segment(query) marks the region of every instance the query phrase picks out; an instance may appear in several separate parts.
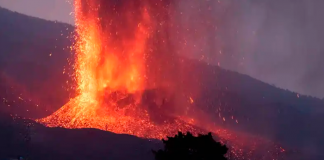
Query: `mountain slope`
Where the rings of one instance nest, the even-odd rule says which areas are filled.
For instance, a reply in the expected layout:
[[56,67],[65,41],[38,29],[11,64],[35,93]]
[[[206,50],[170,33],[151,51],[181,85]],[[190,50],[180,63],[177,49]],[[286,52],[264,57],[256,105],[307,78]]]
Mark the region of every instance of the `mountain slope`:
[[[153,160],[153,155],[150,149],[156,149],[161,147],[161,143],[157,141],[151,141],[133,136],[116,134],[108,132],[101,131],[94,129],[78,129],[72,130],[60,128],[47,128],[31,121],[20,119],[19,118],[14,120],[5,114],[0,113],[0,127],[1,131],[0,136],[0,159],[14,158],[20,156],[27,156],[31,159],[36,160],[40,160],[44,159],[49,160],[58,160],[56,159],[64,160],[77,159],[81,160],[98,159],[124,160],[130,158],[136,160]],[[26,137],[30,137],[30,141],[27,141]],[[32,127],[25,127],[28,125]]]
[[[67,74],[62,74],[64,67],[69,65],[67,59],[71,59],[72,55],[68,48],[72,43],[71,39],[65,37],[72,35],[73,27],[66,24],[47,21],[41,19],[30,17],[1,8],[0,9],[0,70],[2,82],[6,81],[9,87],[15,86],[15,89],[24,94],[24,98],[32,98],[35,104],[44,105],[49,102],[56,108],[64,104],[67,100],[69,96],[69,92],[62,88],[69,79]],[[50,88],[46,86],[51,86]]]
[[[311,97],[300,95],[296,93],[280,89],[254,79],[248,76],[239,74],[231,71],[227,71],[217,68],[200,64],[193,62],[195,67],[191,67],[204,72],[204,73],[192,71],[194,73],[202,73],[194,75],[188,79],[196,77],[204,77],[202,81],[205,82],[200,86],[204,89],[195,104],[203,107],[206,113],[210,113],[210,117],[217,124],[223,127],[263,136],[291,147],[300,147],[307,150],[318,151],[323,149],[324,136],[324,130],[319,126],[324,122],[323,113],[324,101]],[[235,123],[236,118],[239,123]],[[233,115],[234,120],[231,119]]]

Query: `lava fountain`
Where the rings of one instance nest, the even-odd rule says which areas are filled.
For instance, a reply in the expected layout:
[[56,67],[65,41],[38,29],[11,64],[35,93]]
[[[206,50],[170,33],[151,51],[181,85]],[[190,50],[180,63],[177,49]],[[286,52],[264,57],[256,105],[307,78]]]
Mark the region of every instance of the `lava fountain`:
[[[193,126],[197,120],[184,114],[168,114],[179,110],[171,110],[167,114],[164,110],[170,110],[170,106],[176,106],[168,89],[176,88],[177,74],[172,74],[177,67],[177,58],[172,57],[174,53],[167,50],[170,46],[168,42],[168,36],[164,31],[175,25],[169,19],[172,12],[172,3],[168,0],[161,1],[145,0],[74,0],[75,9],[76,29],[77,34],[74,48],[76,52],[76,61],[74,66],[77,83],[77,91],[78,95],[53,114],[37,121],[49,127],[80,128],[96,128],[113,132],[129,134],[147,138],[162,138],[168,135],[173,135],[179,131],[189,131],[195,134],[204,131]],[[242,156],[241,150],[244,138],[240,138],[225,130],[212,128],[207,125],[202,127],[219,134],[222,139],[234,141],[236,157]],[[185,96],[188,100],[188,105],[193,102],[193,98]],[[246,152],[251,153],[255,148]],[[278,152],[276,147],[273,152]]]
[[124,133],[136,135],[141,137],[156,138],[161,138],[167,135],[176,133],[179,129],[186,131],[194,131],[193,127],[179,120],[173,119],[164,120],[159,124],[152,122],[152,115],[150,115],[148,109],[143,108],[143,97],[147,97],[146,91],[151,87],[156,87],[156,82],[152,82],[152,75],[156,75],[147,68],[153,65],[149,65],[150,57],[150,53],[153,49],[149,47],[149,41],[153,42],[155,32],[159,32],[157,28],[157,19],[165,18],[165,14],[161,14],[161,10],[168,10],[163,6],[167,6],[165,1],[161,1],[152,3],[150,0],[118,1],[96,0],[75,0],[75,10],[77,33],[75,49],[77,54],[75,68],[78,90],[78,96],[71,100],[59,110],[48,117],[37,120],[51,127],[59,126],[67,128],[96,128],[104,130],[108,130],[117,133]]

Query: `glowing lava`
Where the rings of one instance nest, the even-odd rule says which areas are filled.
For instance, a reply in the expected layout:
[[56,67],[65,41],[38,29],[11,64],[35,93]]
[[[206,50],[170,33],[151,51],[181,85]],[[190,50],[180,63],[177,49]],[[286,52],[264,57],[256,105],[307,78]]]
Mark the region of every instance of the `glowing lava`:
[[[104,130],[108,130],[117,133],[124,133],[131,134],[143,137],[156,138],[161,138],[175,133],[179,130],[188,131],[195,131],[193,127],[178,120],[172,120],[172,122],[164,122],[158,125],[152,122],[148,111],[140,104],[142,93],[146,88],[147,81],[146,70],[146,60],[149,56],[147,50],[147,43],[150,38],[150,34],[155,32],[155,24],[151,18],[156,18],[152,12],[156,12],[155,7],[159,3],[149,3],[145,0],[139,1],[115,2],[100,0],[75,0],[75,10],[77,31],[78,35],[76,41],[77,60],[75,65],[79,96],[73,99],[52,115],[43,119],[37,120],[51,127],[59,126],[69,128],[96,128]],[[129,96],[131,94],[131,101],[121,106],[120,102]]]
[[[155,80],[165,76],[151,77],[159,73],[151,73],[160,69],[159,67],[152,70],[152,65],[148,65],[151,58],[153,40],[154,41],[156,37],[162,43],[166,37],[160,36],[152,37],[161,31],[160,29],[164,24],[166,20],[168,1],[138,0],[115,1],[105,0],[75,0],[75,15],[77,31],[75,49],[77,54],[75,68],[78,91],[78,96],[70,100],[67,104],[51,115],[37,121],[44,124],[49,127],[82,128],[96,128],[117,133],[125,133],[147,138],[162,138],[168,135],[172,135],[179,131],[198,133],[204,131],[191,126],[192,119],[187,117],[181,118],[178,116],[164,117],[160,118],[160,114],[151,115],[154,113],[160,113],[159,108],[163,107],[164,98],[161,105],[159,102],[150,103],[150,100],[145,99],[146,91],[157,85]],[[205,126],[204,129],[212,130],[220,135],[221,138],[233,141],[238,140],[238,138],[224,130],[217,130]],[[195,102],[192,98],[188,97],[189,104]],[[243,154],[235,151],[238,157]]]

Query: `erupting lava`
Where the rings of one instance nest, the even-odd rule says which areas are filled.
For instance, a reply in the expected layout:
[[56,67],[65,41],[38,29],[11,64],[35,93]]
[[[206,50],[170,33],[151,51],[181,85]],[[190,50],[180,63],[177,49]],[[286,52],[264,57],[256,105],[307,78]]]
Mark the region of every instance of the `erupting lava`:
[[43,119],[37,120],[51,127],[58,126],[69,128],[96,128],[111,131],[117,133],[122,133],[133,134],[141,137],[156,138],[161,138],[167,135],[176,133],[179,129],[185,131],[194,131],[193,127],[178,120],[174,119],[170,121],[163,120],[163,124],[157,124],[153,122],[150,114],[147,109],[142,109],[146,105],[151,105],[143,103],[144,92],[149,88],[148,82],[150,79],[147,71],[149,54],[148,40],[152,40],[152,34],[159,31],[156,28],[156,21],[158,14],[157,8],[162,6],[163,1],[153,3],[148,0],[142,0],[122,2],[123,1],[91,0],[75,0],[75,8],[77,32],[78,33],[76,46],[77,57],[76,68],[76,76],[79,95],[73,99],[52,115]]
[[[165,73],[170,71],[173,67],[163,66],[162,60],[158,60],[161,64],[154,64],[153,58],[161,57],[160,53],[164,52],[165,38],[162,28],[169,27],[168,16],[172,10],[168,0],[121,0],[117,1],[109,0],[74,0],[77,32],[75,48],[77,54],[75,68],[75,77],[77,81],[78,91],[78,96],[70,100],[67,104],[51,115],[37,121],[44,124],[49,127],[82,128],[96,128],[117,133],[125,133],[147,138],[162,138],[168,135],[172,135],[179,131],[189,131],[193,133],[204,132],[194,127],[188,117],[184,118],[178,118],[185,115],[172,115],[166,114],[161,109],[173,103],[168,96],[158,96],[163,90],[163,86],[168,86],[168,78],[165,83],[162,77],[168,77],[159,73]],[[217,133],[224,139],[239,139],[224,130],[213,131]],[[189,105],[193,100],[188,96]],[[240,148],[235,154],[241,154]],[[206,124],[203,129],[208,129]],[[154,56],[151,53],[156,52]]]

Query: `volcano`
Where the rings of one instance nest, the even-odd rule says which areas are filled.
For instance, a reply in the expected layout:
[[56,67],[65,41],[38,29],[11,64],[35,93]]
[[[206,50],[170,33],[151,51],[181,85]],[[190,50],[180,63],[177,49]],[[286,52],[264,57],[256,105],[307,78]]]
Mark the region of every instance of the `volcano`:
[[[77,34],[74,48],[76,52],[75,72],[74,76],[77,81],[77,89],[78,95],[60,109],[51,115],[38,121],[50,127],[81,128],[96,128],[117,133],[126,133],[148,138],[161,138],[180,129],[193,131],[193,127],[188,127],[174,117],[185,116],[184,112],[189,106],[179,109],[175,109],[181,100],[191,98],[184,96],[173,96],[173,102],[169,101],[167,95],[172,94],[179,79],[174,74],[174,69],[180,65],[180,60],[173,51],[164,49],[171,47],[165,35],[172,26],[172,1],[153,2],[148,0],[125,1],[81,0],[76,0],[74,4],[75,8],[76,28]],[[168,93],[161,93],[164,89]],[[158,97],[163,100],[158,102]],[[170,102],[174,104],[164,104]]]
[[[184,58],[176,54],[167,35],[169,30],[175,29],[172,18],[174,14],[172,1],[163,1],[153,2],[149,0],[123,1],[88,0],[76,0],[74,4],[77,31],[75,49],[76,53],[75,73],[78,95],[53,114],[37,121],[49,127],[80,128],[95,128],[116,133],[124,133],[146,138],[154,138],[158,139],[175,134],[179,131],[190,132],[194,134],[203,133],[207,130],[211,130],[219,135],[223,142],[227,141],[233,146],[232,153],[236,158],[254,156],[254,150],[263,150],[260,145],[267,141],[256,144],[256,140],[249,144],[247,151],[240,152],[244,139],[233,135],[227,130],[214,127],[210,121],[200,119],[199,111],[194,105],[194,98],[192,97],[195,93],[194,87],[186,86],[190,83],[185,83],[181,76],[190,72],[183,72]],[[269,155],[263,155],[262,158],[269,158],[277,155],[283,150],[274,144]],[[201,130],[197,127],[204,123]]]
[[[274,141],[283,141],[291,144],[289,137],[300,136],[298,130],[289,128],[288,121],[299,127],[307,123],[309,114],[319,111],[322,101],[308,97],[297,98],[295,93],[281,90],[246,76],[210,65],[204,63],[173,56],[160,56],[163,51],[155,48],[156,54],[147,59],[146,63],[155,66],[153,71],[148,68],[135,67],[138,72],[129,72],[133,73],[145,73],[150,80],[137,84],[133,87],[123,80],[123,76],[132,80],[132,76],[127,72],[131,65],[126,65],[126,69],[120,69],[124,63],[133,64],[129,61],[118,61],[132,54],[125,54],[117,58],[119,65],[111,72],[123,71],[124,75],[119,77],[121,81],[115,81],[111,84],[101,85],[102,79],[85,86],[92,90],[94,86],[100,88],[95,90],[95,100],[83,99],[81,92],[82,88],[78,88],[79,95],[73,98],[59,110],[48,117],[38,121],[50,127],[81,128],[97,128],[118,133],[125,133],[148,138],[160,138],[175,133],[180,130],[200,133],[206,130],[214,132],[220,136],[223,142],[231,144],[236,149],[231,153],[236,154],[238,158],[243,157],[241,153],[244,152],[245,157],[251,157],[271,151],[264,159],[272,159],[283,150],[270,141],[254,136],[240,136],[239,129],[264,137],[276,131],[280,132],[284,128],[291,131],[289,136],[277,133]],[[79,76],[79,65],[93,69],[92,62],[97,62],[96,59],[89,59],[89,63],[77,63],[80,59],[76,57],[75,71],[77,71],[74,78]],[[88,41],[79,41],[82,37],[78,36],[76,48],[77,56],[85,54],[80,50],[88,48],[78,48],[78,46]],[[110,77],[100,71],[95,70],[95,76],[105,79]],[[99,68],[109,67],[109,61],[100,61]],[[175,77],[175,84],[171,83],[175,73],[186,78],[179,79]],[[164,70],[160,67],[167,63],[175,65]],[[150,36],[145,36],[148,41],[144,45],[158,43],[160,41],[150,42]],[[90,47],[88,51],[96,51],[96,45],[84,45]],[[183,72],[174,72],[174,66],[180,66]],[[202,94],[196,94],[194,87],[202,89]],[[85,82],[90,79],[85,74],[83,81],[77,83]],[[164,62],[153,61],[159,56]],[[138,76],[133,76],[133,80],[142,80]],[[264,148],[250,145],[256,143]],[[302,107],[303,104],[309,104],[311,107]],[[161,106],[171,109],[161,110]],[[139,31],[139,33],[146,35],[146,32]],[[168,61],[164,61],[166,57],[171,59]],[[289,99],[288,103],[283,97]],[[312,133],[310,128],[308,134]],[[277,125],[281,129],[275,128]],[[164,73],[173,73],[168,75]],[[211,114],[207,116],[206,112]],[[92,36],[84,36],[88,38]]]

